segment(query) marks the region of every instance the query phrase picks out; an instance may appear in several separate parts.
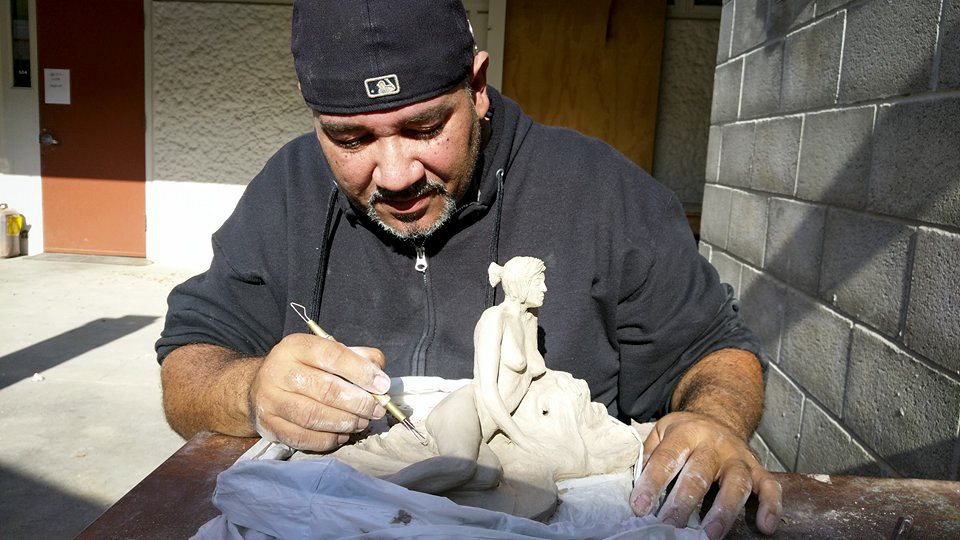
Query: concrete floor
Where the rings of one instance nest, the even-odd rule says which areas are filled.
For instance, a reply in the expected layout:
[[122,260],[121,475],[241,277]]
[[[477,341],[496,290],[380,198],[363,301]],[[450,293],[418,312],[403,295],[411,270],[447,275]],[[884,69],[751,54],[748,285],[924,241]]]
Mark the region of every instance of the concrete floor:
[[0,259],[0,538],[72,538],[184,443],[167,425],[161,410],[159,372],[152,347],[162,328],[167,292],[197,270],[159,267],[136,259],[45,254],[40,256]]

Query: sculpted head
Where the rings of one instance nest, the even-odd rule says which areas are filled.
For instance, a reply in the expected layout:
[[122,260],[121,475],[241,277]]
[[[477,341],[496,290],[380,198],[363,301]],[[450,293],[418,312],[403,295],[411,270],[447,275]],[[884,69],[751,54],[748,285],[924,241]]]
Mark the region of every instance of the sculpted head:
[[538,307],[542,305],[544,300],[544,294],[547,290],[545,283],[545,266],[542,260],[532,257],[524,257],[520,256],[512,258],[502,266],[492,262],[488,268],[488,275],[491,286],[495,286],[502,282],[504,293],[506,297],[532,307]]

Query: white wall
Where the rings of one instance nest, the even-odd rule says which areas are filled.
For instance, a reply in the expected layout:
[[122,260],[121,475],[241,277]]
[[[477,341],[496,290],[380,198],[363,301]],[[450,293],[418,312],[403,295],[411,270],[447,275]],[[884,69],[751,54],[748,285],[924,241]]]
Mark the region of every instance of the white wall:
[[[2,71],[0,89],[0,200],[24,215],[26,223],[29,227],[29,255],[43,252],[43,230],[42,199],[40,175],[38,85],[36,58],[36,40],[31,39],[31,72],[32,84],[30,88],[12,88],[11,16],[9,3],[4,3],[4,9],[0,9],[0,50]],[[28,2],[31,38],[36,35],[35,11],[35,0]]]
[[290,53],[289,34],[292,5],[271,4],[153,1],[149,7],[151,24],[148,85],[150,129],[149,168],[147,187],[147,257],[157,263],[206,268],[211,256],[210,237],[234,207],[245,185],[257,174],[269,157],[288,140],[312,129],[311,116],[300,95]]

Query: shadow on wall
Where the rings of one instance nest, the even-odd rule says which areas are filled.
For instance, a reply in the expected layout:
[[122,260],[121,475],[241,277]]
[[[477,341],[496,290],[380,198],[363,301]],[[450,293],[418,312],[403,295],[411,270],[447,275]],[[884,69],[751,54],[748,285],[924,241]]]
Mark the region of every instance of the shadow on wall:
[[[781,54],[779,79],[759,89],[749,87],[749,73],[744,71],[741,112],[722,127],[721,151],[750,156],[735,163],[719,160],[719,182],[738,191],[716,191],[730,196],[725,238],[706,235],[705,242],[728,250],[762,273],[716,251],[711,259],[726,281],[739,282],[744,316],[774,360],[769,378],[797,396],[770,403],[759,432],[787,469],[826,472],[825,468],[860,474],[956,479],[960,449],[957,437],[960,397],[956,391],[960,365],[955,352],[960,294],[956,290],[958,256],[926,224],[956,232],[960,225],[960,177],[954,166],[960,161],[960,97],[954,93],[929,100],[930,93],[960,87],[956,66],[936,52],[940,2],[892,4],[883,0],[843,6],[818,17],[812,25],[777,42],[796,21],[807,24],[814,1],[781,3],[780,18],[759,8],[767,41],[756,53],[760,63]],[[821,436],[866,448],[876,465],[845,467],[842,450],[827,456]],[[911,44],[891,43],[885,28],[904,25],[923,30]],[[877,79],[891,57],[902,63],[923,57],[913,72]],[[943,25],[939,45],[952,47],[954,64],[960,48],[957,21]],[[753,111],[748,105],[748,90],[758,102],[777,92],[771,109]],[[829,32],[847,32],[843,48],[829,49]],[[819,90],[832,88],[837,100],[822,101]],[[890,15],[902,12],[916,16],[912,21]],[[858,438],[853,441],[840,425]],[[875,33],[862,31],[869,24]]]
[[158,317],[154,316],[128,315],[114,319],[106,318],[97,319],[86,324],[9,354],[0,357],[0,389],[61,364],[69,360],[141,329],[154,322]]

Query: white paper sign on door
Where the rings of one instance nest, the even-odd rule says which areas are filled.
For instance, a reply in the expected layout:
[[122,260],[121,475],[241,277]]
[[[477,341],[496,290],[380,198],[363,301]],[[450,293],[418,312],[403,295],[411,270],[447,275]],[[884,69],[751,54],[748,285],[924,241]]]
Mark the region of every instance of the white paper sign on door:
[[47,104],[70,104],[70,69],[56,69],[44,68],[44,83],[45,95],[44,102]]

